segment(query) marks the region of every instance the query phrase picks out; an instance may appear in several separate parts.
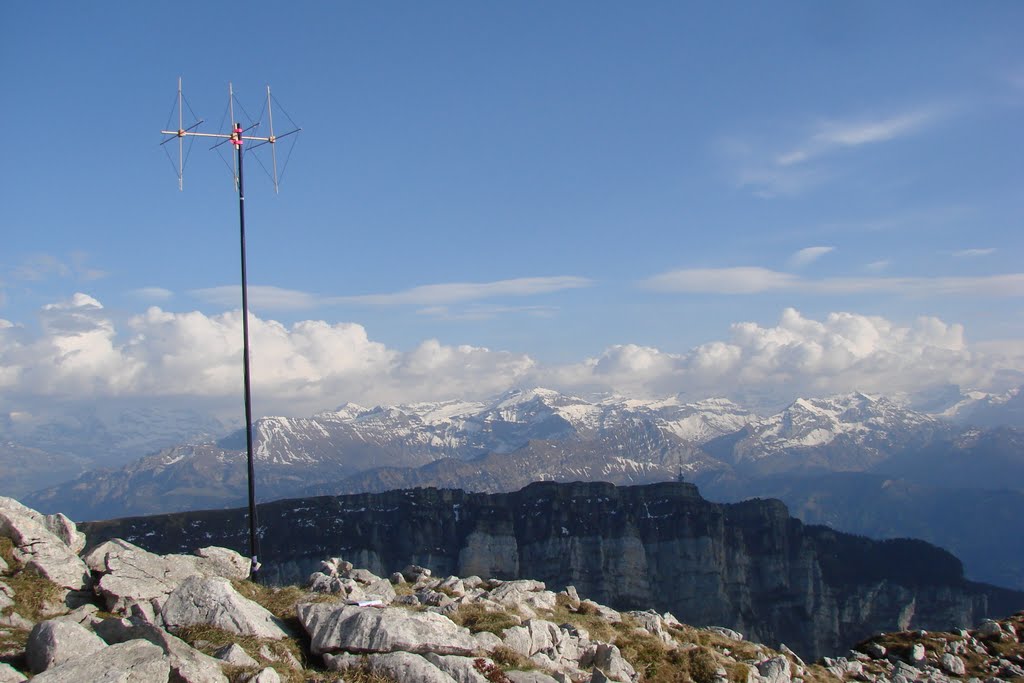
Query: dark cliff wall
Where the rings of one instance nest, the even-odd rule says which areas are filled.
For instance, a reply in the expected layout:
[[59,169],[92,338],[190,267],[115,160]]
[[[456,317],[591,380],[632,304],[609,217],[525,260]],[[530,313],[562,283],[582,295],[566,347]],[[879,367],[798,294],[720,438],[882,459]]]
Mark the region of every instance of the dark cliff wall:
[[[557,589],[574,584],[583,595],[618,608],[669,610],[686,623],[725,625],[771,645],[783,642],[810,658],[835,653],[876,632],[912,628],[941,629],[972,625],[985,616],[1008,614],[1024,607],[1024,594],[966,582],[957,558],[922,541],[875,541],[804,524],[790,517],[784,505],[776,500],[754,500],[733,504],[715,504],[702,499],[694,485],[673,482],[623,488],[601,483],[535,483],[515,493],[482,494],[451,490],[426,489],[279,501],[259,507],[265,575],[276,581],[301,581],[326,557],[339,556],[384,575],[415,562],[439,573],[502,578],[536,578]],[[205,545],[223,545],[247,552],[247,523],[244,509],[113,520],[82,525],[92,544],[117,536],[158,552],[182,551]]]

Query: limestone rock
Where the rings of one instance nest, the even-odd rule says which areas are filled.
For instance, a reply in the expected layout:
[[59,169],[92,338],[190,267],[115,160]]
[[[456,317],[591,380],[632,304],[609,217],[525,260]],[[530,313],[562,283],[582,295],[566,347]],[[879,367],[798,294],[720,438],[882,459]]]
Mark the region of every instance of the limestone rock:
[[24,681],[29,680],[23,675],[7,663],[0,663],[0,683],[21,683]]
[[31,672],[38,673],[76,658],[87,656],[104,648],[108,645],[94,633],[79,624],[69,621],[49,620],[38,623],[30,632],[26,648],[26,658]]
[[539,671],[513,671],[506,672],[506,677],[513,683],[559,683],[556,679],[546,674]]
[[966,671],[965,662],[959,657],[949,653],[942,654],[941,663],[942,669],[951,674],[957,676],[963,676]]
[[9,573],[10,569],[8,563],[0,556],[0,575],[5,575]]
[[341,651],[360,653],[376,653],[402,651],[419,654],[429,652],[440,654],[471,655],[477,648],[477,642],[465,628],[460,627],[446,617],[427,612],[412,612],[399,608],[362,608],[354,606],[322,604],[299,604],[298,609],[299,620],[311,638],[311,650],[316,654]]
[[[430,653],[423,655],[426,660],[459,683],[488,683],[487,679],[475,666],[476,658],[464,657],[453,655],[438,655]],[[483,665],[494,665],[490,660],[482,659]]]
[[193,648],[187,643],[162,629],[147,623],[137,622],[127,619],[109,619],[98,622],[94,627],[102,639],[111,645],[136,640],[144,640],[160,647],[169,659],[170,667],[177,680],[183,683],[227,683],[228,679],[223,673],[219,661]]
[[199,568],[207,575],[219,576],[232,580],[243,580],[249,578],[251,567],[251,560],[237,552],[223,547],[211,546],[197,549],[194,554],[206,562],[197,563]]
[[86,536],[78,530],[76,524],[63,514],[44,515],[22,504],[13,498],[5,497],[0,497],[0,509],[6,509],[31,519],[44,527],[64,542],[76,556],[86,545]]
[[731,629],[719,626],[709,626],[706,630],[716,633],[731,640],[739,642],[744,640],[743,634]]
[[578,661],[581,668],[595,667],[599,669],[610,678],[617,681],[633,681],[637,676],[636,672],[632,665],[623,658],[618,647],[612,644],[604,643],[593,643]]
[[16,629],[29,630],[34,627],[34,622],[24,617],[20,614],[16,612],[11,612],[10,614],[4,615],[0,615],[0,627],[4,627]]
[[585,599],[580,602],[580,610],[586,610],[595,613],[603,619],[611,623],[621,623],[621,614],[615,610],[588,599]]
[[271,667],[266,667],[253,676],[247,679],[247,683],[281,683],[281,679],[276,670]]
[[214,657],[232,665],[249,668],[250,667],[254,668],[258,666],[258,662],[247,653],[241,646],[236,643],[232,643],[221,648],[214,653]]
[[170,668],[169,662],[160,648],[145,641],[135,640],[107,647],[88,656],[78,657],[63,664],[47,670],[33,678],[33,683],[82,683],[86,681],[93,683],[131,683],[144,681],[148,683],[165,683],[169,680]]
[[420,683],[457,683],[456,679],[435,666],[421,656],[407,652],[393,652],[381,654],[373,654],[361,656],[347,654],[337,655],[326,654],[323,658],[328,669],[342,672],[352,669],[361,669],[364,665],[369,667],[371,672],[388,676],[397,681],[406,681]]
[[1000,636],[1002,633],[1002,628],[998,622],[990,619],[987,619],[982,622],[977,630],[976,634],[978,638],[991,638]]
[[169,596],[161,611],[162,620],[169,627],[177,627],[197,625],[209,625],[240,635],[253,636],[261,638],[280,639],[288,635],[276,618],[262,606],[238,594],[227,579],[220,577],[204,577],[195,575],[185,579]]
[[781,656],[776,656],[757,664],[757,670],[762,679],[767,683],[791,683],[791,676],[790,663],[788,658]]
[[199,550],[200,556],[178,555],[156,555],[119,538],[104,543],[91,550],[84,558],[89,568],[103,575],[98,584],[99,592],[105,597],[108,610],[117,613],[126,613],[137,603],[145,613],[148,605],[158,611],[165,598],[187,578],[194,575],[234,579],[247,578],[249,560],[233,551],[222,548],[208,547]]
[[0,535],[8,536],[14,544],[14,557],[26,566],[37,570],[41,575],[60,586],[68,589],[79,590],[88,586],[91,578],[87,567],[72,549],[60,538],[35,519],[6,507],[0,507]]

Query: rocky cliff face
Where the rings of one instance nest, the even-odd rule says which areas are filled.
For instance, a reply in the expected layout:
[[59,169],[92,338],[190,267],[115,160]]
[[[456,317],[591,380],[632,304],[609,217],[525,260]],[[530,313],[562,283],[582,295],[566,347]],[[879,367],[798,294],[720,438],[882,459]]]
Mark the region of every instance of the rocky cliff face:
[[[580,592],[619,609],[638,607],[672,611],[687,623],[727,625],[766,643],[786,643],[809,657],[833,654],[878,631],[949,628],[1024,608],[1024,594],[965,581],[958,559],[924,542],[904,540],[877,542],[802,523],[790,517],[783,503],[769,499],[716,505],[703,499],[693,485],[675,482],[622,488],[600,483],[555,484],[548,481],[509,494],[477,494],[454,490],[424,489],[280,501],[260,507],[264,574],[278,581],[302,580],[327,556],[340,555],[381,575],[413,563],[446,574],[537,579],[558,588],[573,584]],[[92,543],[119,537],[160,553],[211,544],[246,549],[245,511],[209,511],[83,524]]]

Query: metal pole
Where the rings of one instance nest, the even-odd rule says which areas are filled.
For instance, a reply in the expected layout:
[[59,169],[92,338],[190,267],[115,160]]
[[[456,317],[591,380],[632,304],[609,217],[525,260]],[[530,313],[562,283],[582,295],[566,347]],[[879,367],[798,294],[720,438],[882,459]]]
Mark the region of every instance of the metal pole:
[[258,559],[257,518],[255,500],[252,417],[251,400],[250,366],[246,261],[245,221],[243,175],[243,142],[241,138],[241,124],[235,123],[235,133],[238,139],[232,139],[236,149],[238,178],[241,268],[243,331],[244,399],[245,409],[248,481],[249,526],[251,565],[250,578],[257,581],[260,565]]

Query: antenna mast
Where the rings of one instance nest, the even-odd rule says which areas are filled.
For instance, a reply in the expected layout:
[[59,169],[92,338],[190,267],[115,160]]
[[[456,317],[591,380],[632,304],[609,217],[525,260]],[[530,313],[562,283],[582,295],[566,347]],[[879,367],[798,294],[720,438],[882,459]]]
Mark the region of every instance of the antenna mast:
[[271,145],[273,172],[271,178],[273,182],[275,193],[279,190],[279,177],[277,165],[276,143],[281,139],[302,131],[299,126],[280,136],[274,134],[271,89],[267,86],[266,109],[269,125],[269,136],[259,136],[250,133],[259,126],[259,121],[244,128],[236,118],[234,108],[235,98],[232,84],[229,83],[229,101],[228,106],[230,133],[203,133],[196,130],[203,121],[199,120],[185,128],[183,120],[183,103],[195,117],[182,94],[181,78],[179,76],[177,100],[178,126],[177,130],[161,130],[162,134],[170,136],[159,144],[163,145],[177,138],[179,155],[177,166],[179,190],[183,190],[183,172],[187,155],[184,149],[185,137],[201,137],[219,139],[210,149],[215,149],[228,142],[233,146],[234,178],[239,200],[239,220],[242,306],[244,410],[246,425],[246,434],[249,528],[251,566],[250,575],[253,580],[258,580],[259,563],[258,525],[255,495],[250,365],[246,255],[245,212],[243,173],[244,144],[251,141],[250,151],[267,144]]

